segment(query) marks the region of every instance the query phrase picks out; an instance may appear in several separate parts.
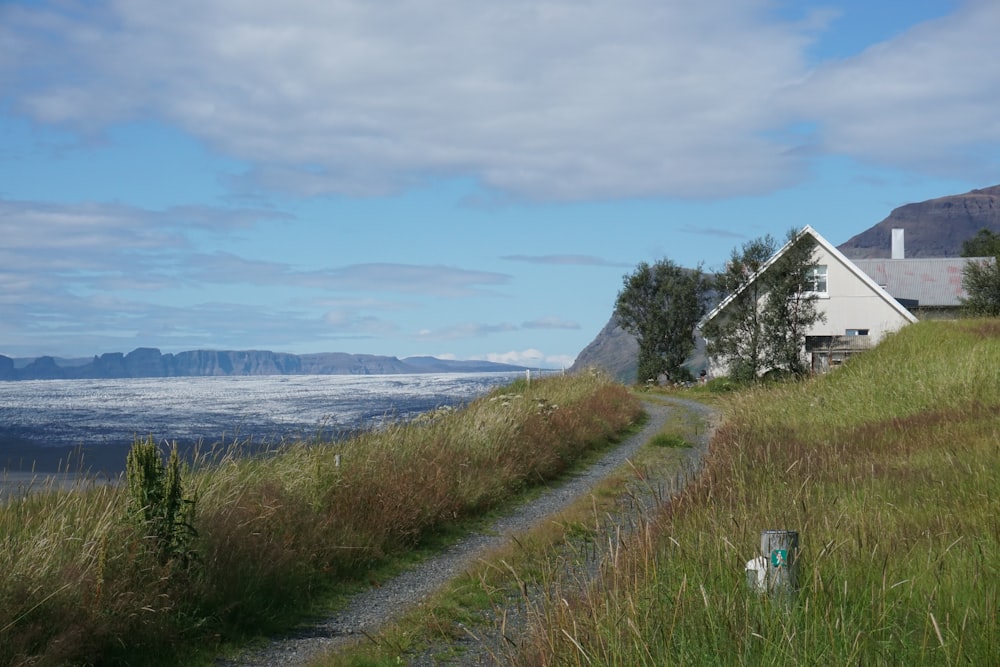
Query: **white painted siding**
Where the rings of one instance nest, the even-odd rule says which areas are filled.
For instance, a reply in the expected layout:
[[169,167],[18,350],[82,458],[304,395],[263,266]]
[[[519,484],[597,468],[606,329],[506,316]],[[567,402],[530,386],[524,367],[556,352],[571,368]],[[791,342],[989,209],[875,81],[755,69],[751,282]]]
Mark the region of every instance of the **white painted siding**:
[[848,329],[867,329],[874,345],[887,333],[897,330],[909,322],[889,300],[884,292],[876,291],[840,258],[831,253],[822,246],[817,246],[814,262],[828,267],[828,296],[817,299],[817,309],[826,315],[826,321],[816,324],[807,335],[844,335]]

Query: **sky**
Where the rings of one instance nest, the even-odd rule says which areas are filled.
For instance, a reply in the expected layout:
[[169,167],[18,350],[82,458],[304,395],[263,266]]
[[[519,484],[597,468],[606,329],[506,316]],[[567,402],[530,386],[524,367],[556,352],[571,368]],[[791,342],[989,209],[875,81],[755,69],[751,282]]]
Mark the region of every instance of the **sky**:
[[877,223],[899,205],[1000,184],[1000,3],[995,0],[332,0],[85,0],[0,0],[0,355],[82,357],[154,346],[164,353],[198,349],[334,352],[489,360],[554,368],[567,367],[609,320],[624,277],[639,263],[667,259],[683,266],[719,270],[735,247],[767,233],[777,238],[808,223],[837,245]]

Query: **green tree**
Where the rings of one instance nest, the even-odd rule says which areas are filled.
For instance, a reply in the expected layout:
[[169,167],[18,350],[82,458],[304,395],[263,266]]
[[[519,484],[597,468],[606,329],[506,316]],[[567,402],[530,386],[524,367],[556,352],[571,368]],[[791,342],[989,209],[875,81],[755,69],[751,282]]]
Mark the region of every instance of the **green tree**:
[[636,337],[639,344],[637,380],[643,382],[663,374],[672,382],[691,380],[691,373],[683,365],[695,347],[694,329],[706,310],[708,283],[700,267],[694,270],[684,269],[667,259],[663,259],[652,265],[642,261],[633,273],[623,276],[623,286],[616,299],[615,314],[619,326]]
[[765,346],[765,365],[798,377],[811,371],[803,355],[807,331],[815,324],[824,320],[826,316],[817,310],[816,303],[818,295],[814,288],[815,253],[816,243],[812,236],[793,229],[788,234],[788,245],[784,253],[777,259],[768,272],[767,286],[768,290],[762,312]]
[[995,257],[1000,255],[1000,234],[997,234],[986,228],[981,228],[974,237],[965,240],[962,245],[961,257]]
[[1000,255],[995,257],[978,260],[973,260],[966,264],[963,270],[962,284],[967,296],[962,299],[962,304],[967,313],[974,316],[996,317],[1000,315]]
[[725,270],[716,278],[716,288],[729,301],[724,312],[703,326],[709,356],[726,360],[730,377],[741,382],[755,382],[766,370],[777,370],[797,375],[809,372],[802,355],[806,334],[810,327],[824,318],[816,308],[817,295],[812,289],[815,243],[812,237],[797,230],[790,230],[783,254],[768,265],[776,251],[776,241],[769,235],[748,242],[733,251]]
[[961,300],[963,306],[969,315],[995,317],[1000,316],[1000,235],[984,228],[979,231],[977,235],[963,242],[961,253],[963,257],[985,258],[968,262],[963,269],[962,284],[967,296]]
[[742,244],[741,248],[734,249],[724,271],[715,278],[716,290],[725,298],[730,298],[724,316],[715,318],[704,325],[702,332],[706,339],[707,352],[710,357],[727,359],[729,375],[736,381],[745,382],[756,380],[763,368],[763,322],[759,305],[766,291],[765,283],[752,280],[776,250],[776,241],[768,235]]

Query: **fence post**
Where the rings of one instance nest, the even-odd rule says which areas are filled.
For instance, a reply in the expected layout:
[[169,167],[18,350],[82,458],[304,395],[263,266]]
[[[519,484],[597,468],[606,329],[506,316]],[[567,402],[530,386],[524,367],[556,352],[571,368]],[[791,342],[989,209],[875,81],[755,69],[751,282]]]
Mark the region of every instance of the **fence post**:
[[764,581],[764,590],[769,593],[774,593],[792,596],[798,591],[798,532],[785,530],[766,530],[761,532],[761,557],[765,560],[766,574]]

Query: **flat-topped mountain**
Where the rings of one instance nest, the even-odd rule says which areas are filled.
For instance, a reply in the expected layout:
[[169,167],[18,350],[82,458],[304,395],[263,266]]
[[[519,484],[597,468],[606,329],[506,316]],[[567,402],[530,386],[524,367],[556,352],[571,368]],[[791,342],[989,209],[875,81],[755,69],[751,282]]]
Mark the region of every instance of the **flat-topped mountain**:
[[515,372],[528,370],[523,366],[475,360],[469,361],[444,360],[433,357],[413,357],[401,359],[391,356],[339,353],[324,353],[299,355],[256,350],[236,351],[197,350],[163,355],[157,348],[139,348],[128,353],[108,353],[97,356],[85,364],[75,360],[61,362],[50,356],[43,356],[27,363],[0,355],[0,380],[81,379],[151,378],[160,377],[272,375],[364,375],[472,372]]
[[946,196],[917,203],[906,204],[895,209],[885,219],[837,247],[850,259],[891,258],[891,230],[898,227],[904,230],[905,255],[910,258],[955,257],[960,256],[962,243],[984,228],[1000,234],[1000,185],[980,189],[976,189],[964,194]]

